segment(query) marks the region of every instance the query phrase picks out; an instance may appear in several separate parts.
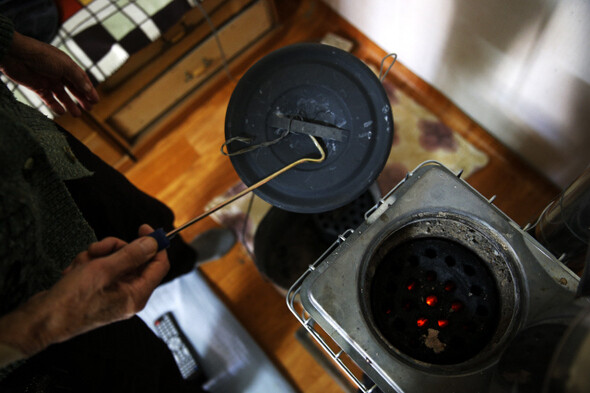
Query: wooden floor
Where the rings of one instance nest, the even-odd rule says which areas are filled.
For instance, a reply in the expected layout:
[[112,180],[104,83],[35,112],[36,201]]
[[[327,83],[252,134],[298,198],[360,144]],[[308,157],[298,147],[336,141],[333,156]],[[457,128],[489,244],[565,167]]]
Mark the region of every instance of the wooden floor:
[[[194,109],[165,139],[160,142],[134,166],[126,171],[128,178],[140,188],[167,203],[175,211],[177,224],[181,224],[201,212],[209,201],[239,180],[228,159],[218,152],[224,140],[224,125],[225,109],[236,82],[229,82],[211,95],[207,101]],[[206,264],[201,268],[216,291],[277,366],[299,391],[313,393],[329,393],[342,391],[295,339],[298,324],[286,308],[284,297],[259,275],[253,263],[241,247],[234,247],[230,254],[220,260]],[[419,79],[398,62],[388,77],[400,88],[440,117],[443,121],[490,157],[489,164],[467,180],[487,198],[497,194],[496,205],[521,225],[531,221],[558,192],[553,185],[530,169],[516,156],[507,150],[437,91]],[[359,58],[378,66],[385,53],[320,2],[304,1],[277,1],[282,24],[274,34],[273,40],[261,50],[243,67],[242,71],[264,54],[288,44],[303,41],[318,41],[329,31],[355,40],[358,44],[354,52]],[[197,234],[215,225],[212,220],[206,219],[181,234],[188,241]]]

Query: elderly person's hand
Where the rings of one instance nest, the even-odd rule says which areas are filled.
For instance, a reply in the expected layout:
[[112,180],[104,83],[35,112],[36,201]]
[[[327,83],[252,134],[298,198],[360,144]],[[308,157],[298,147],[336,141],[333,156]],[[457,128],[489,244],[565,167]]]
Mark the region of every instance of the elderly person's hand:
[[25,86],[36,92],[45,103],[56,113],[60,115],[68,111],[75,116],[81,116],[81,110],[68,94],[66,88],[71,92],[81,106],[86,110],[90,110],[99,99],[98,95],[86,73],[65,53],[53,46],[22,35],[14,31],[13,42],[0,62],[0,69],[8,78],[17,83]]
[[116,238],[107,238],[89,246],[88,250],[79,254],[65,271],[62,278],[51,288],[34,296],[28,301],[14,311],[0,318],[0,366],[22,358],[32,356],[54,343],[62,342],[82,333],[119,320],[129,318],[142,309],[153,291],[168,271],[169,267],[166,251],[157,252],[157,243],[153,238],[144,236],[154,231],[147,225],[143,225],[139,231],[140,238],[128,244]]

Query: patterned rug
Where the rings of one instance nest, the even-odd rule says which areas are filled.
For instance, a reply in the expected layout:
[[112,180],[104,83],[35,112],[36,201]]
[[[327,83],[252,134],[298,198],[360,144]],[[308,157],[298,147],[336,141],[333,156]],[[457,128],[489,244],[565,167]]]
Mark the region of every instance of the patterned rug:
[[[463,176],[467,177],[488,163],[488,157],[443,123],[433,114],[386,80],[384,86],[391,104],[394,120],[394,136],[391,152],[384,169],[377,180],[378,190],[384,195],[405,177],[406,173],[412,170],[426,160],[437,160],[456,173],[463,169]],[[246,196],[212,215],[213,219],[221,225],[233,229],[240,240],[251,254],[255,254],[253,243],[257,227],[272,206],[256,196]],[[223,194],[215,198],[208,204],[209,208],[236,194],[247,187],[240,182]]]

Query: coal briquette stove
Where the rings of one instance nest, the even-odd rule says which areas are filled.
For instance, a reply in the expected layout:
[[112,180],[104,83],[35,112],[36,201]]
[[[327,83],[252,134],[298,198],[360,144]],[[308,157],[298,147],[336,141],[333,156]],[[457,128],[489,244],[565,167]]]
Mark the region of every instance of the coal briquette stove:
[[[457,175],[439,163],[427,162],[418,167],[365,214],[365,221],[355,230],[346,232],[292,287],[287,298],[289,307],[307,330],[362,391],[407,392],[483,392],[540,391],[552,353],[568,325],[588,303],[586,299],[575,299],[578,277],[560,262],[531,236]],[[362,378],[343,359],[345,354],[362,372]],[[326,344],[326,334],[337,346]]]

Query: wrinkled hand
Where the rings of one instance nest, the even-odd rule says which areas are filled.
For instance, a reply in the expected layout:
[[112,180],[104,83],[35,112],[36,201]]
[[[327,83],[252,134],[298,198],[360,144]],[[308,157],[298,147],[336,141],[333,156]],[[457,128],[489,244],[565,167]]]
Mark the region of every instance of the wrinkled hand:
[[86,110],[91,110],[93,105],[98,101],[99,97],[86,73],[65,53],[53,46],[15,32],[12,43],[10,47],[0,63],[0,70],[11,80],[29,88],[39,95],[42,100],[57,114],[61,115],[68,111],[75,116],[81,116],[81,110],[67,93],[66,88],[71,92],[81,106]]
[[139,231],[141,237],[128,244],[118,238],[107,238],[90,246],[87,251],[80,253],[63,273],[63,277],[51,288],[32,297],[27,303],[0,319],[0,342],[17,349],[25,356],[31,356],[53,343],[62,342],[80,334],[107,324],[133,316],[144,307],[151,294],[170,268],[165,250],[157,253],[157,243],[152,237],[144,237],[154,230],[147,225],[143,225]]

